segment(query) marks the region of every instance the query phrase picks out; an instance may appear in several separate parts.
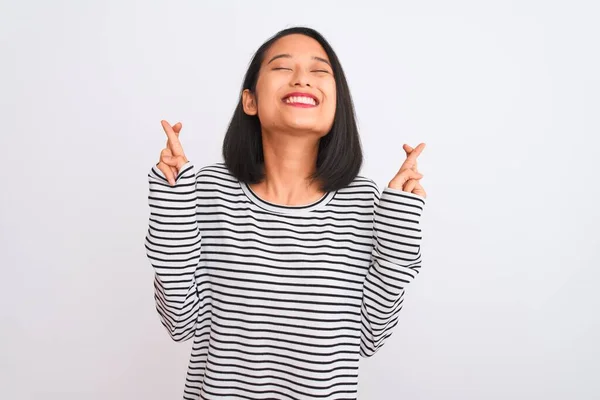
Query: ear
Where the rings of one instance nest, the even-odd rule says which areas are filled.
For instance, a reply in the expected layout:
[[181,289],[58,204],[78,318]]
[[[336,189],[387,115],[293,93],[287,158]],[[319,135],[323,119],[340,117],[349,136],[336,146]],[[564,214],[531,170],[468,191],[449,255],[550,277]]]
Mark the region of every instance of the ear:
[[258,110],[257,107],[256,96],[248,89],[244,89],[242,93],[242,103],[244,112],[248,115],[254,116],[257,115]]

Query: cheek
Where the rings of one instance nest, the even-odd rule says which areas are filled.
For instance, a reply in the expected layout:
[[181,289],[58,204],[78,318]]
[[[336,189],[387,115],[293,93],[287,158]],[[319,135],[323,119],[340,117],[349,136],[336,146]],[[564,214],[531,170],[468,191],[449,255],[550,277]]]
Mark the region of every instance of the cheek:
[[336,106],[337,102],[336,89],[335,84],[332,84],[327,90],[327,112],[333,114],[335,113]]
[[273,81],[268,79],[258,80],[256,89],[257,95],[257,106],[259,119],[261,119],[261,123],[265,123],[264,119],[272,119],[277,110],[278,104],[277,91]]
[[326,82],[323,82],[321,89],[325,95],[328,101],[331,102],[335,103],[336,101],[336,86],[335,81],[332,79]]
[[262,93],[264,97],[271,97],[275,96],[277,92],[286,82],[284,78],[279,73],[279,75],[266,72],[266,73],[260,75],[257,84],[257,92]]

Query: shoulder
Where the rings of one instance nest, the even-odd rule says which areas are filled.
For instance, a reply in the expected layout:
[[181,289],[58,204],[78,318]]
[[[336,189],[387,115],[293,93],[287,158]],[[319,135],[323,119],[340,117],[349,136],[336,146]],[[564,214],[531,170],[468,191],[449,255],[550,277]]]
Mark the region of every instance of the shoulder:
[[226,166],[223,162],[214,163],[205,165],[198,168],[196,174],[196,178],[197,184],[237,185],[238,181],[229,171]]
[[196,176],[203,176],[220,175],[228,177],[233,177],[229,171],[224,163],[220,162],[215,163],[209,164],[199,166],[197,170]]
[[376,182],[372,179],[365,176],[359,175],[346,186],[342,188],[337,191],[337,195],[346,196],[355,200],[362,200],[373,201],[378,199],[380,195],[380,191]]
[[355,192],[356,190],[369,191],[372,193],[379,193],[379,189],[378,186],[374,180],[368,177],[362,175],[358,175],[350,184],[341,190],[347,190]]

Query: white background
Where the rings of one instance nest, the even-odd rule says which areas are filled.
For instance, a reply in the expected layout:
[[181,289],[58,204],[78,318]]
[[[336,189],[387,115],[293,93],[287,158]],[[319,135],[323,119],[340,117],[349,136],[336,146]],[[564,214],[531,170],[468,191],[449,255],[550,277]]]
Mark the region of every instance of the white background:
[[166,140],[159,121],[184,122],[181,137],[188,156],[198,167],[221,160],[221,141],[236,103],[245,69],[257,46],[279,30],[299,23],[321,30],[340,56],[354,97],[366,158],[362,173],[384,187],[404,160],[403,144],[428,143],[418,162],[429,199],[424,217],[423,270],[408,292],[399,325],[389,342],[372,359],[361,361],[360,397],[365,400],[512,399],[600,399],[600,298],[598,291],[600,260],[599,118],[600,102],[599,3],[579,1],[332,2],[234,1],[1,1],[0,11],[0,151],[1,306],[0,391],[1,399],[180,399],[191,342],[176,344],[169,339],[154,310],[152,272],[142,243],[147,229],[147,175]]

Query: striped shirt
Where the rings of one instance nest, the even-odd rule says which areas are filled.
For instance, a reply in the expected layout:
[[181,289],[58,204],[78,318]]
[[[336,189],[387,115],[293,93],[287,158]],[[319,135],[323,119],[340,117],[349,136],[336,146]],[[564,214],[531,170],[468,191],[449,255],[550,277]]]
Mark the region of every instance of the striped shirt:
[[306,206],[284,206],[261,200],[248,185],[237,180],[222,163],[205,166],[196,172],[190,161],[182,167],[172,188],[155,165],[149,172],[149,227],[145,242],[146,252],[154,271],[155,304],[161,321],[174,341],[194,340],[183,395],[185,399],[354,399],[358,396],[359,357],[369,357],[382,347],[392,333],[403,305],[405,288],[418,274],[421,264],[421,237],[420,220],[425,202],[421,196],[389,188],[380,193],[373,180],[359,176],[347,187],[324,195],[320,200]]

